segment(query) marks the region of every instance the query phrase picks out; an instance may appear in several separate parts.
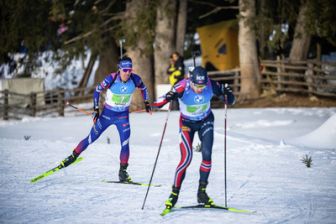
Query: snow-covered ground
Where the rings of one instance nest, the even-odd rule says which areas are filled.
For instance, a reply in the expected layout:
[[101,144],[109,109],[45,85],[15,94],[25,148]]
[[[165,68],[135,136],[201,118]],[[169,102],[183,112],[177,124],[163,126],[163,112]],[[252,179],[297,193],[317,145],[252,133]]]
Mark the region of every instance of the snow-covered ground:
[[[82,155],[84,160],[34,184],[29,183],[30,179],[44,171],[53,167],[70,154],[79,141],[87,135],[92,124],[90,116],[67,116],[63,118],[28,118],[21,121],[0,122],[0,153],[1,157],[0,170],[0,223],[185,223],[320,223],[336,223],[336,108],[299,108],[293,109],[275,108],[273,109],[228,109],[227,162],[227,181],[228,205],[235,208],[253,210],[256,214],[244,214],[232,213],[221,210],[180,210],[163,217],[159,215],[170,192],[176,166],[180,157],[178,145],[178,112],[171,112],[153,183],[159,183],[163,186],[150,188],[145,208],[141,209],[147,188],[139,186],[105,183],[101,180],[116,180],[119,166],[119,140],[115,127],[111,127],[92,145]],[[130,114],[132,130],[131,141],[131,153],[129,171],[134,181],[148,182],[157,152],[167,112],[158,112],[151,115],[143,113],[134,113]],[[213,164],[207,192],[217,204],[224,204],[224,110],[215,109],[215,140],[213,150]],[[193,161],[187,172],[177,205],[195,205],[201,158],[200,152],[194,152]],[[309,169],[300,161],[304,155],[312,156],[313,166]],[[23,136],[32,136],[28,141]],[[112,141],[108,144],[107,137]],[[195,139],[195,146],[199,139]]]

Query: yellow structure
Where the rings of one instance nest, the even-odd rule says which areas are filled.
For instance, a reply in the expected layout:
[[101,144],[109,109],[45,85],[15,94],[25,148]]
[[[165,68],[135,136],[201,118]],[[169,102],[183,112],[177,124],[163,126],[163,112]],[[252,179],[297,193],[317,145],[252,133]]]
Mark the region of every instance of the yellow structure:
[[232,69],[239,66],[239,60],[238,37],[238,24],[237,20],[230,20],[214,24],[197,28],[198,33],[200,38],[202,55],[202,65],[208,70],[220,70],[220,71]]

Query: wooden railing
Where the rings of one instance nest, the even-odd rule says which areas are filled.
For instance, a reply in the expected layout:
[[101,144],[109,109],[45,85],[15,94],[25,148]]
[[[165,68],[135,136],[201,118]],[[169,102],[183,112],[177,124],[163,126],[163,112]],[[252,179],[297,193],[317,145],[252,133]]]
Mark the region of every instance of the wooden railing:
[[292,92],[301,93],[309,95],[315,95],[331,97],[336,97],[336,63],[323,63],[316,61],[305,61],[291,62],[284,60],[271,61],[269,60],[265,60],[261,62],[263,69],[261,75],[261,86],[262,90],[273,90],[277,92]]
[[9,90],[0,91],[0,111],[4,120],[13,119],[19,119],[25,116],[42,116],[48,114],[55,114],[60,116],[64,116],[65,102],[69,101],[73,103],[85,102],[89,101],[92,102],[92,94],[94,87],[88,88],[81,88],[65,90],[56,90],[40,92],[33,92],[29,94],[21,94],[9,91]]
[[[274,61],[268,60],[263,60],[261,63],[261,71],[260,84],[261,91],[271,90],[278,93],[293,92],[302,94],[322,96],[336,98],[336,63],[323,63],[316,61],[307,61],[291,62],[284,60],[278,60]],[[222,82],[229,83],[235,95],[238,96],[240,92],[241,84],[240,69],[231,69],[233,70],[208,72],[209,76],[213,79]]]
[[[336,63],[323,63],[315,61],[290,62],[283,60],[272,61],[264,59],[261,63],[262,71],[261,70],[260,86],[262,91],[267,91],[271,90],[278,93],[287,92],[294,92],[302,94],[324,96],[331,97],[336,99]],[[25,115],[32,116],[40,116],[53,113],[60,116],[64,116],[65,106],[66,101],[73,103],[92,102],[92,94],[95,87],[81,88],[65,90],[57,90],[41,92],[36,92],[29,94],[22,94],[16,93],[6,90],[0,92],[0,116],[5,120],[13,118],[18,119]],[[235,95],[239,96],[241,85],[240,69],[231,69],[233,70],[208,72],[210,78],[222,82],[229,83]],[[104,97],[99,98],[103,101]]]
[[235,95],[239,95],[240,89],[240,82],[241,84],[240,77],[240,69],[238,68],[235,69],[223,71],[212,71],[208,72],[209,77],[214,80],[223,83],[228,83],[233,91],[233,92]]

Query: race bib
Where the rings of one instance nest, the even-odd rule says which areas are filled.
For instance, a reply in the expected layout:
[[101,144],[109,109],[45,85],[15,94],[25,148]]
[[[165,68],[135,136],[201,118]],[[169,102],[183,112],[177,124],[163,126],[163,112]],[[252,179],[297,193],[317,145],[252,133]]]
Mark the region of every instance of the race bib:
[[132,94],[112,94],[112,99],[111,99],[114,104],[117,105],[128,105],[130,102]]
[[194,114],[198,114],[203,113],[207,110],[208,106],[208,104],[202,104],[200,105],[187,105],[187,107],[186,108],[188,113]]

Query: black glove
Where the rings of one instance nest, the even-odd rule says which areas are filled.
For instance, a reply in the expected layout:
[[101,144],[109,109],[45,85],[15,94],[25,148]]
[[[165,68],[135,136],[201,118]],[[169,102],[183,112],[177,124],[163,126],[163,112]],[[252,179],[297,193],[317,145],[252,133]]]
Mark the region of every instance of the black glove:
[[150,113],[152,110],[151,106],[149,102],[149,101],[146,100],[144,103],[145,105],[146,112]]
[[232,93],[232,91],[228,84],[226,82],[225,84],[221,84],[221,88],[223,95],[225,95],[229,93]]
[[230,104],[228,105],[233,105],[235,101],[235,98],[231,89],[227,83],[221,85],[221,89],[223,94],[223,100],[224,102]]
[[94,124],[95,122],[96,124],[96,122],[99,117],[99,108],[98,107],[94,107],[94,110],[92,114]]
[[167,101],[171,101],[171,100],[175,99],[176,93],[177,92],[169,91],[166,95],[165,97]]

